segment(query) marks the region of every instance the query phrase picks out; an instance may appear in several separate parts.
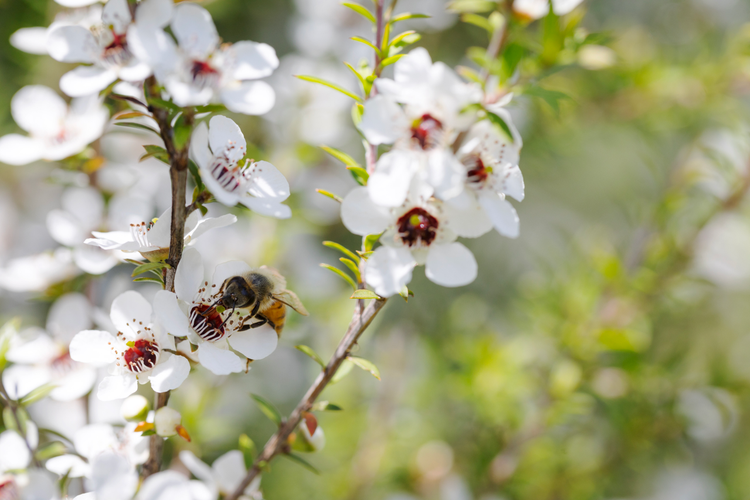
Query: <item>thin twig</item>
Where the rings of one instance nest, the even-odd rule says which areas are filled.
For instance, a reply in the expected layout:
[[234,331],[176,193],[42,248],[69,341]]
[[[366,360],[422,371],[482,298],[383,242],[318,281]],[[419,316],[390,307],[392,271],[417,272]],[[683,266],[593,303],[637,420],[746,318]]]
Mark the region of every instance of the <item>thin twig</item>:
[[363,311],[357,306],[346,333],[337,348],[333,356],[286,421],[281,424],[278,430],[269,440],[236,490],[225,498],[225,500],[237,500],[248,486],[261,472],[264,467],[276,456],[286,450],[288,439],[301,421],[303,413],[310,410],[317,398],[329,383],[360,337],[386,303],[387,299],[375,299]]

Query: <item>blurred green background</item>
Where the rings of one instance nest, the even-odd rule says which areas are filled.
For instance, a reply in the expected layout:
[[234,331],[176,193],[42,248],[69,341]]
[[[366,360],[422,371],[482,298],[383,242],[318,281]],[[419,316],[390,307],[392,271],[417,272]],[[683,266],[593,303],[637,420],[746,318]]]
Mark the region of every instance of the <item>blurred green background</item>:
[[[408,304],[396,296],[365,336],[357,352],[380,367],[381,382],[357,369],[322,396],[345,410],[318,415],[328,441],[324,451],[305,457],[322,472],[318,476],[280,457],[262,479],[266,499],[310,499],[573,500],[633,498],[710,500],[750,497],[750,276],[749,261],[750,208],[743,195],[750,181],[747,100],[750,83],[750,2],[742,0],[587,0],[579,11],[585,31],[605,34],[602,41],[616,53],[614,66],[587,70],[579,54],[561,54],[558,71],[544,79],[543,87],[567,93],[557,114],[546,102],[521,95],[513,112],[524,139],[521,161],[528,196],[518,207],[522,235],[515,241],[492,234],[467,243],[478,259],[480,275],[472,285],[454,290],[437,287],[416,271]],[[278,73],[277,107],[288,110],[266,120],[255,117],[239,119],[248,138],[292,180],[294,220],[273,222],[240,212],[263,243],[234,251],[253,264],[269,263],[282,269],[311,311],[311,318],[290,317],[279,350],[245,375],[217,378],[202,369],[171,396],[194,440],[191,444],[169,440],[168,451],[189,447],[209,462],[237,445],[237,435],[246,433],[261,447],[274,428],[247,396],[254,391],[289,413],[314,377],[318,366],[292,346],[307,343],[325,358],[332,353],[353,311],[348,290],[316,265],[339,257],[318,244],[327,238],[355,247],[359,242],[338,223],[334,201],[315,199],[314,187],[344,193],[354,185],[343,168],[328,158],[293,123],[313,91],[291,80],[284,62]],[[307,61],[312,68],[341,67],[335,60],[349,44],[348,29],[361,27],[334,2],[245,0],[205,1],[225,41],[252,40],[270,43],[285,61]],[[47,25],[58,6],[45,0],[0,0],[0,132],[16,130],[9,116],[9,98],[24,84],[41,82],[53,87],[66,68],[47,57],[27,55],[8,45],[9,34],[23,26]],[[481,30],[449,18],[439,27],[415,24],[435,61],[471,65],[464,55],[467,47],[488,43]],[[312,55],[300,49],[304,20],[314,18],[318,8],[324,17],[338,16],[325,33],[334,37],[335,48]],[[341,109],[325,88],[315,93],[324,112]],[[0,167],[0,180],[12,187],[24,167]],[[356,137],[350,130],[338,146],[362,159]],[[410,2],[409,10],[443,10],[444,1]],[[43,324],[45,304],[37,302],[24,321]],[[544,20],[525,28],[530,39],[540,38]]]

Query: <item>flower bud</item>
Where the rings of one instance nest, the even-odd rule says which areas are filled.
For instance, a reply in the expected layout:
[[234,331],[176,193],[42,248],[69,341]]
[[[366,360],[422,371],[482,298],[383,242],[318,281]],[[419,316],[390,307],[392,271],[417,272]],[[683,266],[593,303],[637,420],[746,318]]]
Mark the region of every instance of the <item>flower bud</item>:
[[154,421],[156,433],[160,436],[165,437],[170,437],[175,435],[178,433],[177,428],[181,423],[181,414],[172,408],[166,406],[157,410],[155,414]]
[[313,452],[322,450],[325,445],[325,436],[322,427],[318,425],[317,420],[313,414],[309,413],[303,413],[304,419],[298,427],[296,439],[293,442],[293,448],[299,451],[308,452]]
[[150,407],[148,400],[144,397],[140,395],[132,395],[124,400],[121,406],[121,415],[126,421],[133,422],[140,422],[146,420]]

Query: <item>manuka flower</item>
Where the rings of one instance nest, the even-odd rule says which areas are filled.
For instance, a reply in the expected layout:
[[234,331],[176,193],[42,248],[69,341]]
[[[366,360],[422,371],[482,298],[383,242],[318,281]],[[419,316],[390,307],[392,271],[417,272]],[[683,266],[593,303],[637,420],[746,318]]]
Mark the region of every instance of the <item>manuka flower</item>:
[[365,270],[365,280],[380,296],[390,296],[400,292],[411,279],[414,267],[423,263],[426,267],[426,276],[432,281],[440,285],[450,287],[462,286],[471,283],[477,276],[477,265],[473,255],[464,245],[455,241],[457,237],[457,229],[444,211],[444,206],[439,200],[431,199],[412,193],[401,206],[393,208],[381,207],[373,203],[365,186],[351,191],[343,201],[341,214],[344,225],[355,234],[366,235],[383,233],[379,240],[382,244],[367,260]]
[[75,7],[82,7],[71,10],[58,12],[49,27],[36,27],[20,28],[11,35],[10,42],[14,47],[25,52],[33,54],[48,54],[48,34],[60,26],[77,25],[88,29],[101,21],[102,8],[101,4],[85,6],[79,5]]
[[25,86],[15,94],[11,101],[11,113],[17,124],[30,134],[26,136],[11,134],[0,137],[0,162],[15,165],[22,165],[41,160],[58,161],[81,152],[92,142],[100,137],[108,119],[108,112],[97,96],[74,99],[69,107],[64,100],[52,90],[43,86]]
[[251,320],[246,313],[227,311],[222,312],[214,307],[220,295],[220,288],[226,279],[246,272],[251,269],[245,262],[232,261],[221,264],[216,267],[211,283],[204,281],[204,271],[201,257],[197,250],[190,248],[184,252],[175,276],[175,292],[158,291],[154,300],[156,315],[163,328],[174,336],[187,338],[193,345],[198,346],[198,358],[201,364],[214,373],[221,375],[246,370],[246,362],[228,348],[234,349],[250,360],[262,359],[268,356],[276,349],[278,337],[273,328],[267,324],[254,328],[243,329],[245,322]]
[[156,392],[165,392],[179,387],[188,375],[190,370],[189,362],[183,356],[174,354],[175,346],[174,340],[151,321],[152,307],[141,295],[133,291],[128,291],[117,297],[112,304],[110,317],[115,327],[119,330],[116,335],[103,331],[88,330],[78,333],[70,343],[70,355],[73,360],[101,366],[109,365],[110,375],[104,378],[98,387],[97,396],[103,400],[122,399],[135,392],[139,383],[144,384],[150,381],[152,389]]
[[271,164],[265,161],[244,160],[246,152],[246,141],[238,125],[230,119],[223,116],[214,116],[207,127],[204,121],[194,131],[190,148],[191,156],[200,168],[201,177],[205,185],[218,201],[230,207],[240,203],[260,214],[280,218],[291,218],[290,207],[282,204],[290,195],[289,185],[284,176]]
[[523,17],[533,20],[546,16],[549,12],[551,3],[552,11],[559,16],[567,14],[577,7],[584,0],[516,0],[512,5],[515,13]]

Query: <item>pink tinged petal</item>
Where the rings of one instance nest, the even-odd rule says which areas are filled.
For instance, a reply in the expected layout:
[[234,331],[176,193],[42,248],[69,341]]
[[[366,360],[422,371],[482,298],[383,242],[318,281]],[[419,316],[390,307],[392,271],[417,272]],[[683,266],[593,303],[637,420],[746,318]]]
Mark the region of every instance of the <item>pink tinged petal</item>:
[[192,451],[184,450],[179,453],[179,459],[194,476],[205,483],[212,484],[214,481],[211,469],[208,465],[196,457]]
[[69,348],[71,358],[75,361],[91,364],[98,366],[104,366],[113,363],[118,358],[113,348],[122,348],[123,344],[116,339],[113,335],[108,332],[93,330],[87,330],[79,333],[72,339]]
[[492,221],[478,202],[474,194],[465,192],[457,198],[464,198],[465,203],[460,207],[455,205],[450,201],[443,204],[447,227],[448,226],[457,236],[469,238],[476,238],[483,235],[492,230],[493,226]]
[[245,369],[245,362],[229,350],[220,348],[209,342],[202,342],[198,350],[198,355],[199,361],[203,366],[216,375],[227,375],[231,373],[239,373]]
[[240,484],[246,473],[246,469],[242,452],[238,450],[232,450],[216,459],[212,467],[219,490],[224,493],[229,493],[234,491]]
[[438,149],[429,153],[427,167],[427,182],[434,187],[436,197],[445,200],[458,196],[464,188],[465,170],[463,166],[455,157],[450,150],[444,149]]
[[132,22],[132,18],[129,6],[127,0],[108,0],[103,9],[102,14],[102,23],[107,27],[112,27],[116,33],[120,34],[125,32],[128,26]]
[[15,431],[11,430],[6,430],[0,434],[0,471],[25,469],[29,465],[31,458],[30,453],[23,438]]
[[238,85],[234,85],[222,89],[220,95],[221,102],[231,111],[249,115],[263,115],[272,109],[275,103],[275,93],[271,86],[264,82],[260,81],[246,81]]
[[275,201],[268,201],[261,199],[254,198],[249,196],[244,196],[239,199],[239,202],[251,210],[259,214],[280,219],[286,219],[291,217],[291,209],[287,206]]
[[229,261],[224,263],[223,263],[216,266],[212,279],[212,284],[214,284],[219,288],[227,278],[247,273],[252,269],[248,264],[242,261]]
[[245,155],[246,149],[246,141],[239,126],[232,119],[218,115],[211,118],[209,122],[208,137],[209,143],[213,154],[217,156],[226,153],[231,160],[239,160]]
[[96,52],[98,49],[98,44],[92,33],[87,29],[82,26],[72,25],[68,25],[55,28],[48,33],[47,40],[47,49],[51,57],[60,62],[77,63],[93,63],[97,61]]
[[114,452],[105,452],[94,458],[91,464],[91,475],[90,479],[93,484],[93,489],[96,494],[96,499],[119,500],[130,500],[136,491],[138,484],[138,475],[127,457]]
[[583,2],[583,0],[551,0],[552,4],[552,8],[555,14],[561,16],[569,13],[570,12]]
[[341,207],[341,216],[344,226],[352,233],[363,236],[382,233],[395,221],[387,209],[377,205],[373,202],[366,187],[359,187],[352,190],[345,198]]
[[137,330],[142,330],[147,327],[151,320],[152,308],[150,303],[141,295],[137,292],[133,291],[126,291],[114,299],[111,308],[110,314],[112,321],[118,330],[123,333],[127,337],[135,337]]
[[412,277],[412,272],[417,263],[408,248],[397,248],[380,246],[367,261],[365,269],[365,282],[374,288],[377,294],[386,297],[399,293],[410,281]]
[[477,275],[477,263],[471,251],[462,244],[457,242],[444,245],[434,245],[430,247],[426,262],[426,274],[427,278],[439,285],[447,287],[454,287],[463,286],[473,282]]
[[198,124],[192,135],[190,147],[190,156],[201,170],[201,174],[206,169],[210,168],[210,163],[212,160],[212,155],[209,149],[208,136],[209,136],[207,124],[203,121]]
[[202,258],[199,252],[193,248],[187,248],[184,252],[175,275],[175,292],[178,298],[190,303],[197,293],[204,279],[204,272]]
[[238,80],[246,80],[262,78],[271,75],[274,70],[279,67],[279,61],[275,51],[270,45],[248,41],[243,41],[233,44],[228,50],[230,57],[233,61],[233,66],[232,77]]
[[64,121],[68,111],[68,106],[60,96],[50,88],[39,85],[31,85],[22,88],[13,97],[11,101],[11,113],[18,126],[34,135],[43,136],[57,136],[63,129]]
[[16,48],[27,53],[42,55],[48,53],[47,48],[47,28],[41,27],[33,27],[29,28],[22,28],[13,33],[10,38],[11,45]]
[[[193,242],[209,230],[228,226],[235,223],[237,221],[237,217],[232,214],[226,214],[216,218],[207,218],[199,220],[193,229],[186,236],[188,242]],[[193,213],[199,213],[198,211]]]
[[154,298],[154,305],[155,313],[160,324],[170,335],[182,337],[188,335],[189,329],[189,323],[187,315],[181,309],[176,295],[168,291],[162,290],[157,292]]
[[114,71],[94,66],[80,66],[62,76],[59,84],[62,91],[69,96],[74,97],[78,97],[85,96],[96,93],[104,89],[117,79],[117,75]]
[[204,58],[216,49],[219,43],[219,37],[216,28],[210,15],[207,10],[194,4],[181,4],[175,8],[174,14],[171,24],[172,30],[179,43],[180,47],[192,56]]
[[76,266],[86,273],[94,275],[100,275],[105,273],[119,263],[118,259],[110,253],[99,248],[81,244],[75,246],[73,256]]
[[381,156],[377,163],[375,171],[370,176],[367,187],[371,198],[375,204],[387,207],[397,207],[404,203],[408,194],[412,179],[419,168],[419,161],[415,154],[411,152],[398,150],[391,150]]
[[120,375],[113,375],[105,377],[100,383],[97,390],[97,397],[103,401],[107,401],[123,399],[136,392],[138,384],[138,380],[134,374],[127,373]]
[[263,359],[274,352],[278,344],[278,336],[275,331],[271,326],[266,324],[260,327],[240,332],[233,333],[228,339],[230,346],[251,360]]
[[510,203],[495,193],[488,192],[480,194],[479,202],[489,217],[492,221],[495,228],[500,234],[510,238],[517,238],[519,234],[519,219],[516,211]]
[[259,161],[255,163],[253,181],[248,193],[257,198],[261,198],[280,202],[286,200],[290,195],[290,190],[288,182],[282,173],[273,165],[266,161]]
[[180,355],[172,355],[164,362],[160,363],[156,366],[148,377],[151,383],[152,388],[156,393],[161,393],[178,388],[187,377],[190,371],[190,364],[187,359]]
[[128,65],[119,68],[117,75],[123,80],[130,82],[137,82],[145,79],[151,75],[152,71],[150,66],[144,62],[141,62],[134,58]]
[[57,401],[74,401],[78,399],[91,391],[97,379],[97,374],[94,368],[79,364],[76,368],[69,372],[62,378],[57,381],[57,387],[50,392],[50,397]]
[[172,0],[146,0],[137,5],[135,16],[135,22],[139,25],[146,26],[150,28],[161,28],[170,23],[174,10],[174,5]]
[[72,478],[81,477],[89,474],[90,469],[87,463],[79,457],[75,455],[62,455],[49,459],[45,464],[45,466],[48,470],[61,476],[67,476]]
[[75,334],[90,327],[92,323],[92,306],[86,297],[79,293],[69,293],[60,297],[51,307],[48,314],[46,326],[47,330],[59,341],[67,345]]
[[399,105],[391,99],[381,95],[378,95],[365,102],[362,120],[358,126],[359,130],[363,133],[370,144],[390,144],[394,142],[405,135],[409,128],[408,119]]
[[12,165],[25,165],[39,160],[43,158],[45,154],[45,144],[38,140],[16,134],[11,134],[0,137],[0,162]]
[[51,381],[51,375],[49,369],[45,367],[25,365],[13,365],[3,370],[2,375],[3,384],[11,398],[18,399],[25,396],[35,389],[44,385]]

